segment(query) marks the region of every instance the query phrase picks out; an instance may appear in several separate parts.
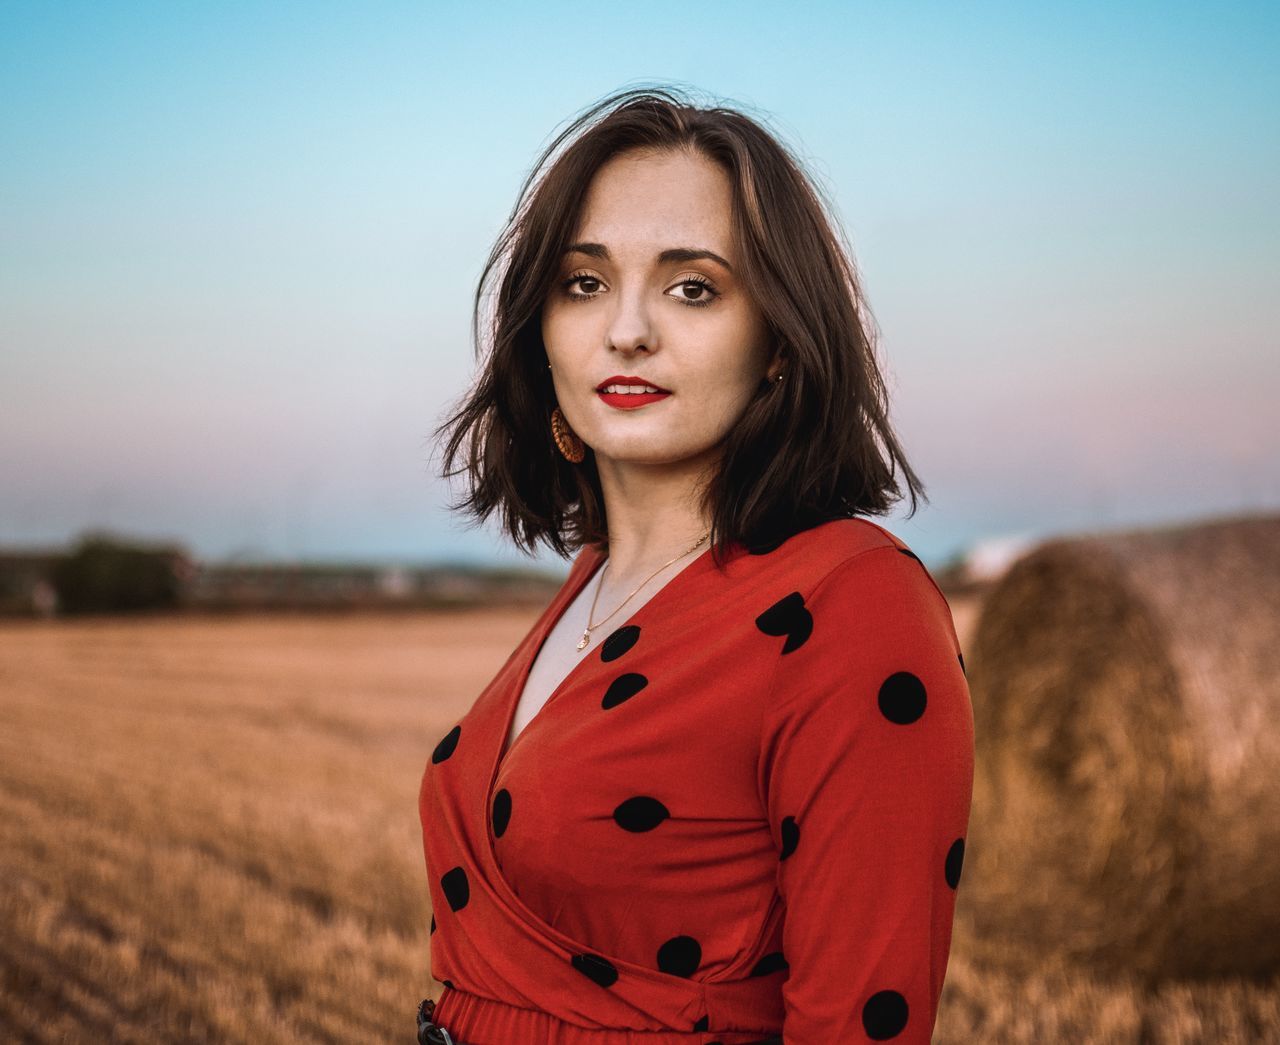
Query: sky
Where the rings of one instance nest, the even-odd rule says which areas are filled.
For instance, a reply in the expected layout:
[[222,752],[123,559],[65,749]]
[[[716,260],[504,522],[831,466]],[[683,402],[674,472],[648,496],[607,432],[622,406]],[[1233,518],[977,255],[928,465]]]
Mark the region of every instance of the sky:
[[667,82],[745,109],[783,136],[832,202],[854,254],[880,338],[896,430],[930,500],[877,519],[934,564],[981,543],[1280,509],[1280,62],[1280,4],[702,3],[698,5],[0,2],[0,513],[0,545],[57,545],[93,528],[184,543],[203,558],[474,562],[564,567],[549,551],[530,560],[490,525],[475,526],[447,508],[462,492],[441,478],[432,432],[477,374],[470,324],[474,285],[532,164],[556,130],[597,99],[625,86]]

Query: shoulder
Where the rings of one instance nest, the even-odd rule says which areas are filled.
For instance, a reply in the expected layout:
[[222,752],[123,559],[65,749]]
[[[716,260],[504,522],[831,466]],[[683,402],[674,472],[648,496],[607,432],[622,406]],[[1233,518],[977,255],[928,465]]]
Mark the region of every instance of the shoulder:
[[864,553],[877,550],[894,550],[912,555],[905,541],[885,527],[866,518],[854,517],[831,521],[796,536],[808,538],[814,548],[837,560],[837,564]]
[[790,585],[800,592],[813,591],[824,582],[853,571],[855,563],[871,553],[880,552],[879,559],[902,564],[908,573],[914,570],[928,573],[920,559],[901,538],[886,528],[865,518],[851,517],[831,520],[795,534],[780,544],[763,553],[743,553],[738,560],[744,569],[776,576],[777,580]]
[[[851,519],[828,524],[822,533],[808,532],[808,547],[794,549],[796,558],[807,562],[804,568],[770,594],[778,596],[755,621],[758,630],[774,641],[777,654],[769,687],[768,716],[775,722],[821,709],[830,711],[839,722],[855,723],[878,710],[891,722],[910,722],[920,715],[889,707],[903,692],[910,707],[923,706],[923,692],[929,692],[936,713],[930,719],[950,726],[962,722],[967,704],[967,686],[959,640],[948,601],[922,562],[901,538],[877,524]],[[878,695],[858,716],[844,697],[850,691]]]
[[795,535],[762,557],[751,568],[762,594],[758,602],[764,607],[756,626],[768,634],[778,618],[799,618],[801,622],[781,652],[797,651],[811,634],[815,647],[848,643],[851,631],[861,631],[882,641],[898,641],[929,632],[958,648],[958,642],[948,600],[920,558],[903,539],[884,527],[861,518],[845,518],[825,523]]

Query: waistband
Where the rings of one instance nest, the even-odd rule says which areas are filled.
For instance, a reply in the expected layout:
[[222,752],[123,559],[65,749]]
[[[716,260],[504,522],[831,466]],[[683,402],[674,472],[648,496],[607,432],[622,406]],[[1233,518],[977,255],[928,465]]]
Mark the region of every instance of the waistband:
[[[473,1013],[477,1008],[498,1011],[529,1021],[527,1026],[518,1028],[505,1024],[500,1032],[507,1036],[516,1033],[526,1036],[535,1033],[534,1021],[547,1036],[553,1033],[552,1023],[557,1022],[550,1014],[524,1009],[518,1009],[452,988],[446,987],[446,995],[454,1006],[460,1003],[467,1004]],[[423,999],[417,1009],[417,1032],[419,1045],[480,1045],[457,1038],[436,1016],[437,1003],[431,999]],[[779,1036],[743,1041],[741,1032],[719,1032],[709,1045],[784,1045],[783,1038]],[[616,1033],[620,1042],[625,1038],[630,1041],[631,1032],[621,1030],[613,1033],[603,1028],[597,1031],[582,1030],[583,1041],[599,1039],[601,1045]],[[659,1032],[643,1032],[644,1039],[651,1041],[663,1035]],[[691,1038],[700,1031],[678,1036]]]
[[420,1045],[470,1045],[455,1038],[442,1026],[434,1021],[436,1002],[431,999],[424,999],[420,1002],[417,1012],[417,1039]]

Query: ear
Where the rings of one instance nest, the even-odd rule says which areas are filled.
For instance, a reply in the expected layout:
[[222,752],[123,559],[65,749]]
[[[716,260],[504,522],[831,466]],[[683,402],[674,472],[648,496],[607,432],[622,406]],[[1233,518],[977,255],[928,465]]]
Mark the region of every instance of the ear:
[[772,382],[782,370],[784,357],[783,346],[780,342],[774,350],[765,369],[765,380]]

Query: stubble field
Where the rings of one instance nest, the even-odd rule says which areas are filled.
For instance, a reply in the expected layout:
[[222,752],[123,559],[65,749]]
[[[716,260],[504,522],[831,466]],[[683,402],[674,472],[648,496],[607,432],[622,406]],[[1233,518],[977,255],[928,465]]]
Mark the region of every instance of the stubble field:
[[[0,1039],[25,1042],[410,1042],[417,1001],[439,991],[428,970],[429,909],[416,805],[420,774],[434,744],[486,684],[537,615],[533,608],[357,616],[277,616],[4,623],[0,635]],[[1152,991],[1035,961],[967,931],[962,884],[951,960],[935,1042],[1185,1042],[1280,1041],[1280,983],[1173,985]],[[963,644],[979,607],[951,600]]]

